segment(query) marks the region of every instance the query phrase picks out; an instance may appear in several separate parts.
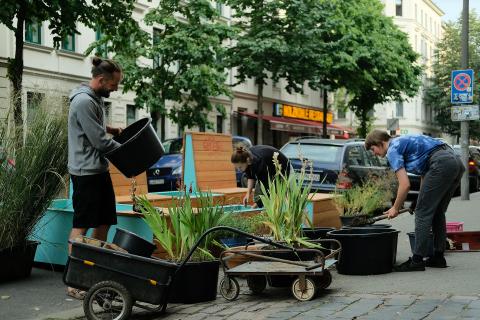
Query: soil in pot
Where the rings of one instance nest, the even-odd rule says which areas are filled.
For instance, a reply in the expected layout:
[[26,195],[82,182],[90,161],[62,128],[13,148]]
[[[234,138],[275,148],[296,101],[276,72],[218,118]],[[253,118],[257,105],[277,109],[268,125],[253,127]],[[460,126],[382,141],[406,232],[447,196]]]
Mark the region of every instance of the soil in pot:
[[168,302],[173,303],[184,303],[188,304],[216,300],[219,270],[219,260],[215,261],[189,262],[181,269],[176,274],[170,290]]
[[351,226],[352,222],[356,219],[366,219],[369,217],[365,214],[357,214],[359,215],[346,216],[340,215],[340,217],[341,223],[343,227],[348,226],[346,227]]
[[36,251],[39,242],[32,241],[28,241],[25,245],[22,245],[11,248],[0,249],[0,258],[1,264],[0,271],[0,282],[4,282],[8,281],[21,279],[26,278],[30,276],[33,264],[33,261]]
[[399,231],[389,228],[384,229],[378,228],[351,228],[332,231],[328,233],[329,237],[340,241],[342,245],[342,253],[337,264],[337,270],[340,274],[357,275],[368,275],[388,273],[392,271],[393,266],[395,259]]

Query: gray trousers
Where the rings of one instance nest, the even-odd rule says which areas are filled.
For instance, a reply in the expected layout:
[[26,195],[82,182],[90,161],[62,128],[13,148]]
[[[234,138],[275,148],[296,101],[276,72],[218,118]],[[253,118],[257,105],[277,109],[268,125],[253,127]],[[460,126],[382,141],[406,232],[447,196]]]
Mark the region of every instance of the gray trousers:
[[423,178],[423,182],[418,197],[415,213],[415,246],[413,253],[423,257],[427,256],[429,235],[432,230],[434,241],[434,252],[444,253],[446,246],[446,220],[445,213],[452,197],[460,182],[462,176],[465,169],[460,159],[451,148],[447,147],[446,149],[439,149],[434,151],[429,160],[428,165],[428,169]]

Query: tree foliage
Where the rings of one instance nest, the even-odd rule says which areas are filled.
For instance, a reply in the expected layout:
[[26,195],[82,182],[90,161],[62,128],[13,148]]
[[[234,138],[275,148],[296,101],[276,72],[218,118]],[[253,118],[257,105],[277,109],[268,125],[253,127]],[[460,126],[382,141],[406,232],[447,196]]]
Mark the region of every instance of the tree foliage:
[[360,121],[359,136],[366,136],[370,120],[369,113],[376,104],[381,104],[393,100],[402,101],[407,97],[415,96],[421,83],[420,78],[422,67],[417,64],[418,55],[409,44],[407,35],[396,26],[391,18],[382,14],[383,5],[375,0],[360,0],[358,1],[343,1],[343,12],[347,24],[345,28],[347,40],[346,55],[355,61],[354,70],[346,69],[349,74],[343,74],[340,79],[341,83],[348,91],[352,97],[349,103],[349,107]]
[[[460,136],[460,122],[455,122],[451,121],[451,71],[461,69],[461,31],[462,21],[460,17],[459,21],[446,23],[444,27],[444,34],[442,39],[438,44],[435,53],[435,61],[433,67],[433,76],[430,80],[425,92],[425,103],[433,108],[436,112],[435,121],[444,132],[453,135]],[[480,88],[478,72],[480,68],[480,18],[473,10],[470,14],[469,29],[469,68],[475,70],[475,75],[474,104],[478,104],[479,99],[478,94]],[[480,139],[480,125],[478,121],[470,121],[470,126],[469,131],[472,138]]]
[[[106,37],[94,45],[107,44],[124,67],[125,75],[123,82],[125,91],[131,90],[136,93],[135,103],[137,107],[147,107],[154,119],[158,114],[166,114],[181,127],[206,126],[211,127],[206,115],[215,108],[209,98],[230,95],[230,88],[226,82],[228,73],[225,68],[225,48],[222,44],[228,41],[232,35],[232,28],[220,19],[218,12],[208,0],[193,0],[186,2],[178,0],[160,0],[158,6],[152,9],[145,15],[144,22],[150,29],[155,28],[156,32],[144,31],[134,24],[127,26],[125,30]],[[174,101],[174,106],[167,112],[166,101]],[[217,109],[222,112],[221,104]]]
[[13,84],[14,113],[15,125],[20,126],[23,124],[21,103],[22,79],[24,65],[23,58],[23,45],[24,29],[25,23],[41,22],[48,21],[48,27],[53,35],[54,45],[57,49],[62,40],[67,36],[78,32],[77,25],[78,22],[82,23],[87,26],[93,28],[99,27],[108,31],[113,26],[121,25],[125,21],[131,20],[134,0],[118,0],[64,1],[60,0],[42,1],[16,0],[3,0],[0,12],[0,23],[5,25],[14,32],[16,41],[15,58],[8,61],[8,77]]

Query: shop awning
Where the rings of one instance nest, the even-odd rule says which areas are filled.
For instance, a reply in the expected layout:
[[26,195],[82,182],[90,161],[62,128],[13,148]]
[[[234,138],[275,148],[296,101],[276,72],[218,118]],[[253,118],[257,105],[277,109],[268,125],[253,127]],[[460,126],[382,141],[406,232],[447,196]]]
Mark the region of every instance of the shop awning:
[[[323,130],[323,123],[321,122],[307,120],[273,116],[263,115],[263,119],[270,122],[270,126],[271,130],[283,131],[290,132],[305,133],[315,135],[321,135]],[[327,132],[329,135],[331,134],[345,138],[349,138],[349,131],[337,125],[327,124]],[[253,118],[258,118],[258,115],[256,114],[244,112],[238,112],[239,115],[247,116]]]

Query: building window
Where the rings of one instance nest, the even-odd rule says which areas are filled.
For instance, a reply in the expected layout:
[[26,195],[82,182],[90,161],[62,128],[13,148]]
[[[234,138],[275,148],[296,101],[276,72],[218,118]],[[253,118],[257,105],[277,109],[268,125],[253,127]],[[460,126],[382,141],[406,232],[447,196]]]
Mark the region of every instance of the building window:
[[396,117],[398,118],[402,118],[404,117],[404,113],[403,102],[401,101],[397,101],[396,104]]
[[223,133],[223,116],[219,115],[217,115],[217,124],[216,122],[217,126],[216,131],[218,133]]
[[205,132],[206,130],[206,128],[205,123],[203,123],[199,125],[199,131],[201,132]]
[[216,3],[216,7],[217,11],[220,16],[223,16],[223,3],[217,1]]
[[396,16],[402,16],[402,1],[404,0],[396,0]]
[[136,110],[135,105],[127,105],[126,112],[126,124],[127,126],[135,122],[136,120]]
[[25,25],[25,41],[28,42],[32,43],[41,44],[41,36],[42,24],[43,23],[34,21],[32,22],[26,22]]
[[[107,58],[108,49],[106,43],[103,44],[96,47],[96,54],[102,57]],[[99,26],[96,31],[96,41],[98,41],[104,38],[104,34]]]
[[26,121],[27,125],[31,123],[34,119],[37,113],[38,109],[42,102],[45,96],[45,94],[36,92],[27,92],[27,108]]
[[337,119],[345,119],[346,117],[346,110],[344,109],[338,109],[337,112]]
[[63,39],[62,38],[62,43],[61,48],[64,50],[75,52],[75,34],[70,34],[72,35],[69,35]]
[[[162,32],[160,29],[153,28],[152,42],[154,46],[160,43],[160,36]],[[160,66],[160,55],[156,55],[152,58],[153,60],[153,67],[154,69]]]

